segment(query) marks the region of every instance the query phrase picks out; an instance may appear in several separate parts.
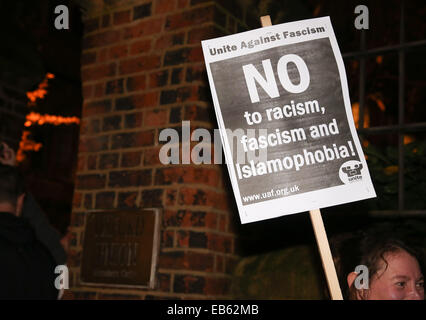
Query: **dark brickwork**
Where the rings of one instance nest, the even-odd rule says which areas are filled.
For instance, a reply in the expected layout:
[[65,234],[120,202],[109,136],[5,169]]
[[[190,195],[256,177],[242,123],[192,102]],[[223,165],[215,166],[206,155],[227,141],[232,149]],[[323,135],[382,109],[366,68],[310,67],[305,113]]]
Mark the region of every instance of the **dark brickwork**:
[[[213,129],[216,124],[200,42],[202,40],[236,32],[238,28],[245,28],[241,11],[226,1],[193,1],[189,0],[117,1],[101,0],[93,3],[86,13],[82,58],[82,85],[84,98],[78,160],[71,226],[75,239],[72,243],[70,261],[72,294],[67,295],[76,299],[141,299],[230,298],[231,273],[239,257],[235,249],[235,232],[231,222],[238,213],[232,208],[232,191],[226,187],[226,168],[218,165],[162,165],[159,160],[159,152],[163,143],[157,140],[162,129],[171,127],[181,130],[181,121],[191,120],[191,127]],[[163,209],[161,225],[161,245],[156,276],[157,282],[154,290],[105,288],[91,288],[81,285],[79,276],[86,215],[90,210],[139,208],[158,207]]]

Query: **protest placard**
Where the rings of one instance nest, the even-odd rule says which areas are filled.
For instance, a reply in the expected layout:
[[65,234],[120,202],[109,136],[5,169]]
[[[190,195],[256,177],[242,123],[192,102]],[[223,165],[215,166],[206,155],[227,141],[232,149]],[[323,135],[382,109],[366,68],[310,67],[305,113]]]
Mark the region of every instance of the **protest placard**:
[[231,182],[242,224],[374,197],[375,193],[353,120],[344,65],[329,17],[324,17],[276,25],[209,40],[202,41],[203,50],[210,86]]

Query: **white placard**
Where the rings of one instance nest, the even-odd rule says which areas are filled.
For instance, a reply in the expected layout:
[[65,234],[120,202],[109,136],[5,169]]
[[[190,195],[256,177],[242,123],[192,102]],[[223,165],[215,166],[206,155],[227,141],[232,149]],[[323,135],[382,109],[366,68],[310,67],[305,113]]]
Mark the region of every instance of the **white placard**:
[[247,223],[375,197],[375,192],[353,120],[344,65],[329,17],[324,17],[270,26],[228,36],[202,41],[204,56],[217,119],[234,194],[242,223]]

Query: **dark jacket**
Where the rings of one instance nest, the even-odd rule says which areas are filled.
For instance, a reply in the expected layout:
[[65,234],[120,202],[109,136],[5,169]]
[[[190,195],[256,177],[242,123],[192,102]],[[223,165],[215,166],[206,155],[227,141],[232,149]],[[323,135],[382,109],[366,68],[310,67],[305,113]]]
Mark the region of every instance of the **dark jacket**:
[[0,212],[0,299],[56,299],[58,295],[58,291],[54,285],[55,279],[58,275],[54,273],[56,265],[54,260],[47,249],[36,239],[34,232],[27,220],[23,218],[19,218],[9,213]]
[[48,220],[43,211],[37,203],[31,193],[26,193],[22,214],[22,217],[28,220],[34,230],[35,234],[38,239],[50,252],[58,265],[62,265],[66,264],[67,256],[65,251],[60,242],[61,238],[60,233],[55,230],[51,225]]

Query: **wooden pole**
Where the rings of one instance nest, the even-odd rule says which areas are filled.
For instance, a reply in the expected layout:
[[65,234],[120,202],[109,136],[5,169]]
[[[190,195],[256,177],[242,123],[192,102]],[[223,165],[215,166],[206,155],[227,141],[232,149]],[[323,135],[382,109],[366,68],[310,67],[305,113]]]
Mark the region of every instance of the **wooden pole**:
[[263,16],[260,18],[262,27],[271,26],[272,26],[272,24],[271,19],[269,15],[265,15],[267,16]]
[[[327,281],[328,286],[331,296],[332,300],[343,300],[343,298],[339,283],[328,240],[327,236],[323,222],[320,210],[316,209],[309,212],[315,235],[321,258]],[[272,24],[271,20],[269,15],[260,17],[262,27],[271,26]]]
[[331,296],[332,300],[343,300],[343,298],[338,279],[329,244],[327,236],[323,222],[320,210],[317,209],[309,211],[310,216],[314,231],[321,258],[327,281],[328,286]]

